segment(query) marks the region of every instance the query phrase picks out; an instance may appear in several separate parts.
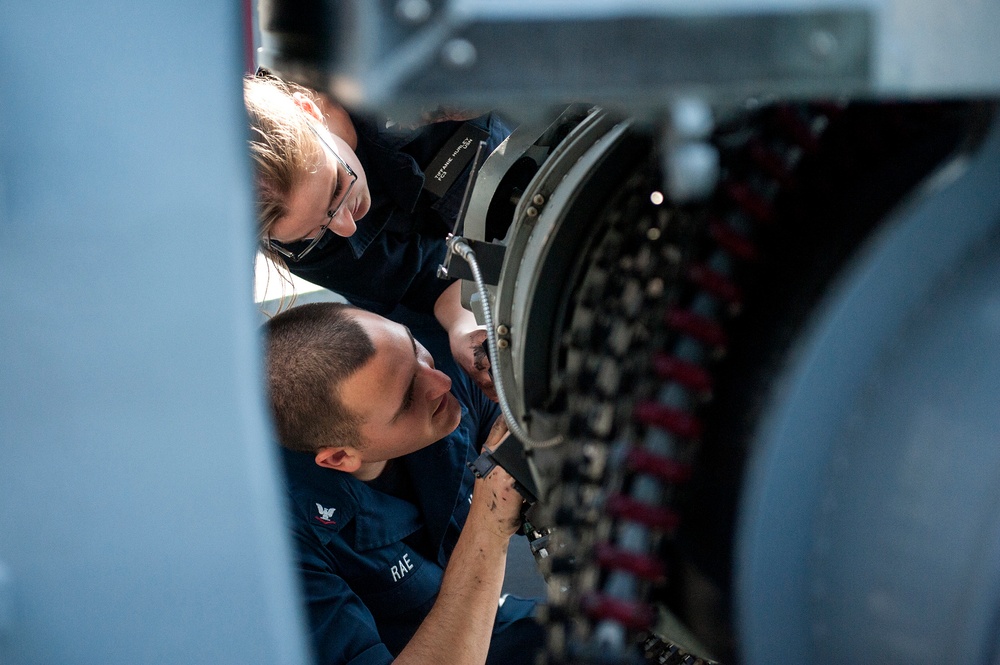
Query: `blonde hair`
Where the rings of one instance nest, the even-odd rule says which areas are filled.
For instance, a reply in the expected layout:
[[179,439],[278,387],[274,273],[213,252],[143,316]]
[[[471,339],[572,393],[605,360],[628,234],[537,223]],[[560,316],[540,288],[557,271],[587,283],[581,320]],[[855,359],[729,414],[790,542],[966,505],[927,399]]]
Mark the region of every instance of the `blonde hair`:
[[244,98],[250,125],[249,143],[253,164],[257,198],[258,233],[263,240],[278,220],[288,213],[287,200],[292,191],[308,173],[315,172],[323,158],[323,150],[310,128],[311,119],[295,102],[293,95],[298,92],[316,103],[317,97],[308,89],[271,76],[249,76],[244,77]]
[[[295,101],[293,95],[298,92],[316,103],[316,95],[307,88],[270,76],[246,75],[244,79],[244,99],[249,122],[250,133],[248,142],[252,159],[256,197],[257,233],[259,241],[264,241],[275,224],[288,213],[287,199],[308,173],[315,172],[324,157],[323,149],[310,128],[311,119]],[[282,284],[282,293],[278,308],[279,312],[295,303],[294,285],[283,256],[269,249],[267,242],[261,242],[260,247],[267,260],[274,264]],[[285,286],[289,287],[291,294],[286,303]]]

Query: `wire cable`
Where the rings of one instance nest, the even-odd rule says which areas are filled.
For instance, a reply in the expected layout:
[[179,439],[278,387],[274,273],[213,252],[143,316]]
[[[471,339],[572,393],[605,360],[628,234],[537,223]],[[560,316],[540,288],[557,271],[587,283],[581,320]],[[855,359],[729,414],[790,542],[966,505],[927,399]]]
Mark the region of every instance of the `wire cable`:
[[493,379],[497,394],[498,402],[509,429],[527,448],[542,448],[555,446],[563,442],[563,437],[559,435],[545,440],[534,439],[524,429],[514,415],[510,407],[499,367],[497,338],[487,290],[474,250],[467,244],[461,236],[453,236],[448,242],[449,250],[467,262],[472,272],[482,305],[484,322],[487,335],[487,344],[491,366],[494,368]]

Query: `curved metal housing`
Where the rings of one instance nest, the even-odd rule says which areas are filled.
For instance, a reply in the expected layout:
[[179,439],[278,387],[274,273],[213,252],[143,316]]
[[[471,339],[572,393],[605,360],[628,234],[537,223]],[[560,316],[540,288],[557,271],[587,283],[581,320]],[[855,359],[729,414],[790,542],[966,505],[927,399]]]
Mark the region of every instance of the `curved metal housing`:
[[[525,191],[515,213],[511,236],[508,241],[507,258],[498,284],[495,310],[497,323],[507,329],[508,345],[502,352],[500,369],[504,379],[517,386],[515,408],[527,429],[541,439],[545,436],[531,420],[529,410],[540,405],[550,388],[547,382],[533,384],[548,370],[550,349],[546,343],[538,344],[539,339],[550,340],[559,293],[552,281],[547,285],[541,281],[549,260],[555,251],[568,256],[572,248],[563,235],[568,216],[568,208],[601,161],[607,148],[624,132],[604,111],[596,109],[569,134],[542,166]],[[585,234],[577,227],[577,241]],[[543,337],[536,326],[545,326]]]
[[1000,339],[1000,195],[1000,126],[995,125],[991,136],[977,152],[952,161],[903,205],[869,241],[835,285],[798,344],[762,424],[742,500],[736,567],[737,607],[746,664],[777,662],[993,663],[1000,652],[996,623],[1000,597],[999,447],[1000,413],[996,405],[1000,374],[997,350]]

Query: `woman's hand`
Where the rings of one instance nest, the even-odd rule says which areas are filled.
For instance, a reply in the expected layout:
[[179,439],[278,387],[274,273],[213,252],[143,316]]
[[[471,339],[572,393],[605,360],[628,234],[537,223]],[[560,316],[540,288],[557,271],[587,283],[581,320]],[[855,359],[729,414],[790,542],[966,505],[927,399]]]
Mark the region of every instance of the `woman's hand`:
[[484,327],[477,326],[471,329],[460,329],[449,332],[449,343],[454,358],[461,368],[468,374],[484,393],[487,397],[495,402],[498,400],[494,384],[489,371],[491,366],[488,356],[483,347],[483,343],[486,339],[486,332]]
[[450,347],[453,356],[459,365],[491,400],[498,401],[492,378],[489,373],[490,362],[481,345],[486,338],[486,329],[478,325],[473,314],[462,306],[461,299],[460,282],[456,281],[440,295],[434,306],[434,315],[448,334]]

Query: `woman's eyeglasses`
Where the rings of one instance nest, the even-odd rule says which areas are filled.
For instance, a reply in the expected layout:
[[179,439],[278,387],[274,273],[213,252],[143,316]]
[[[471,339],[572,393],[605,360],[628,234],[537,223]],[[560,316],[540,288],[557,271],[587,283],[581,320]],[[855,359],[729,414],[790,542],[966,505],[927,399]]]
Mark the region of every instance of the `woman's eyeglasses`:
[[[340,211],[347,200],[358,178],[357,174],[353,170],[332,146],[328,138],[324,136],[325,132],[317,129],[311,121],[308,126],[321,143],[324,148],[345,171],[347,175],[351,180],[339,201],[334,208],[327,211],[328,222],[319,228],[318,232],[304,249],[297,253],[292,252],[271,238],[267,238],[266,248],[282,256],[286,259],[295,262],[299,261],[311,252],[324,238],[329,230],[329,226]],[[338,177],[342,177],[342,174],[338,173]]]

